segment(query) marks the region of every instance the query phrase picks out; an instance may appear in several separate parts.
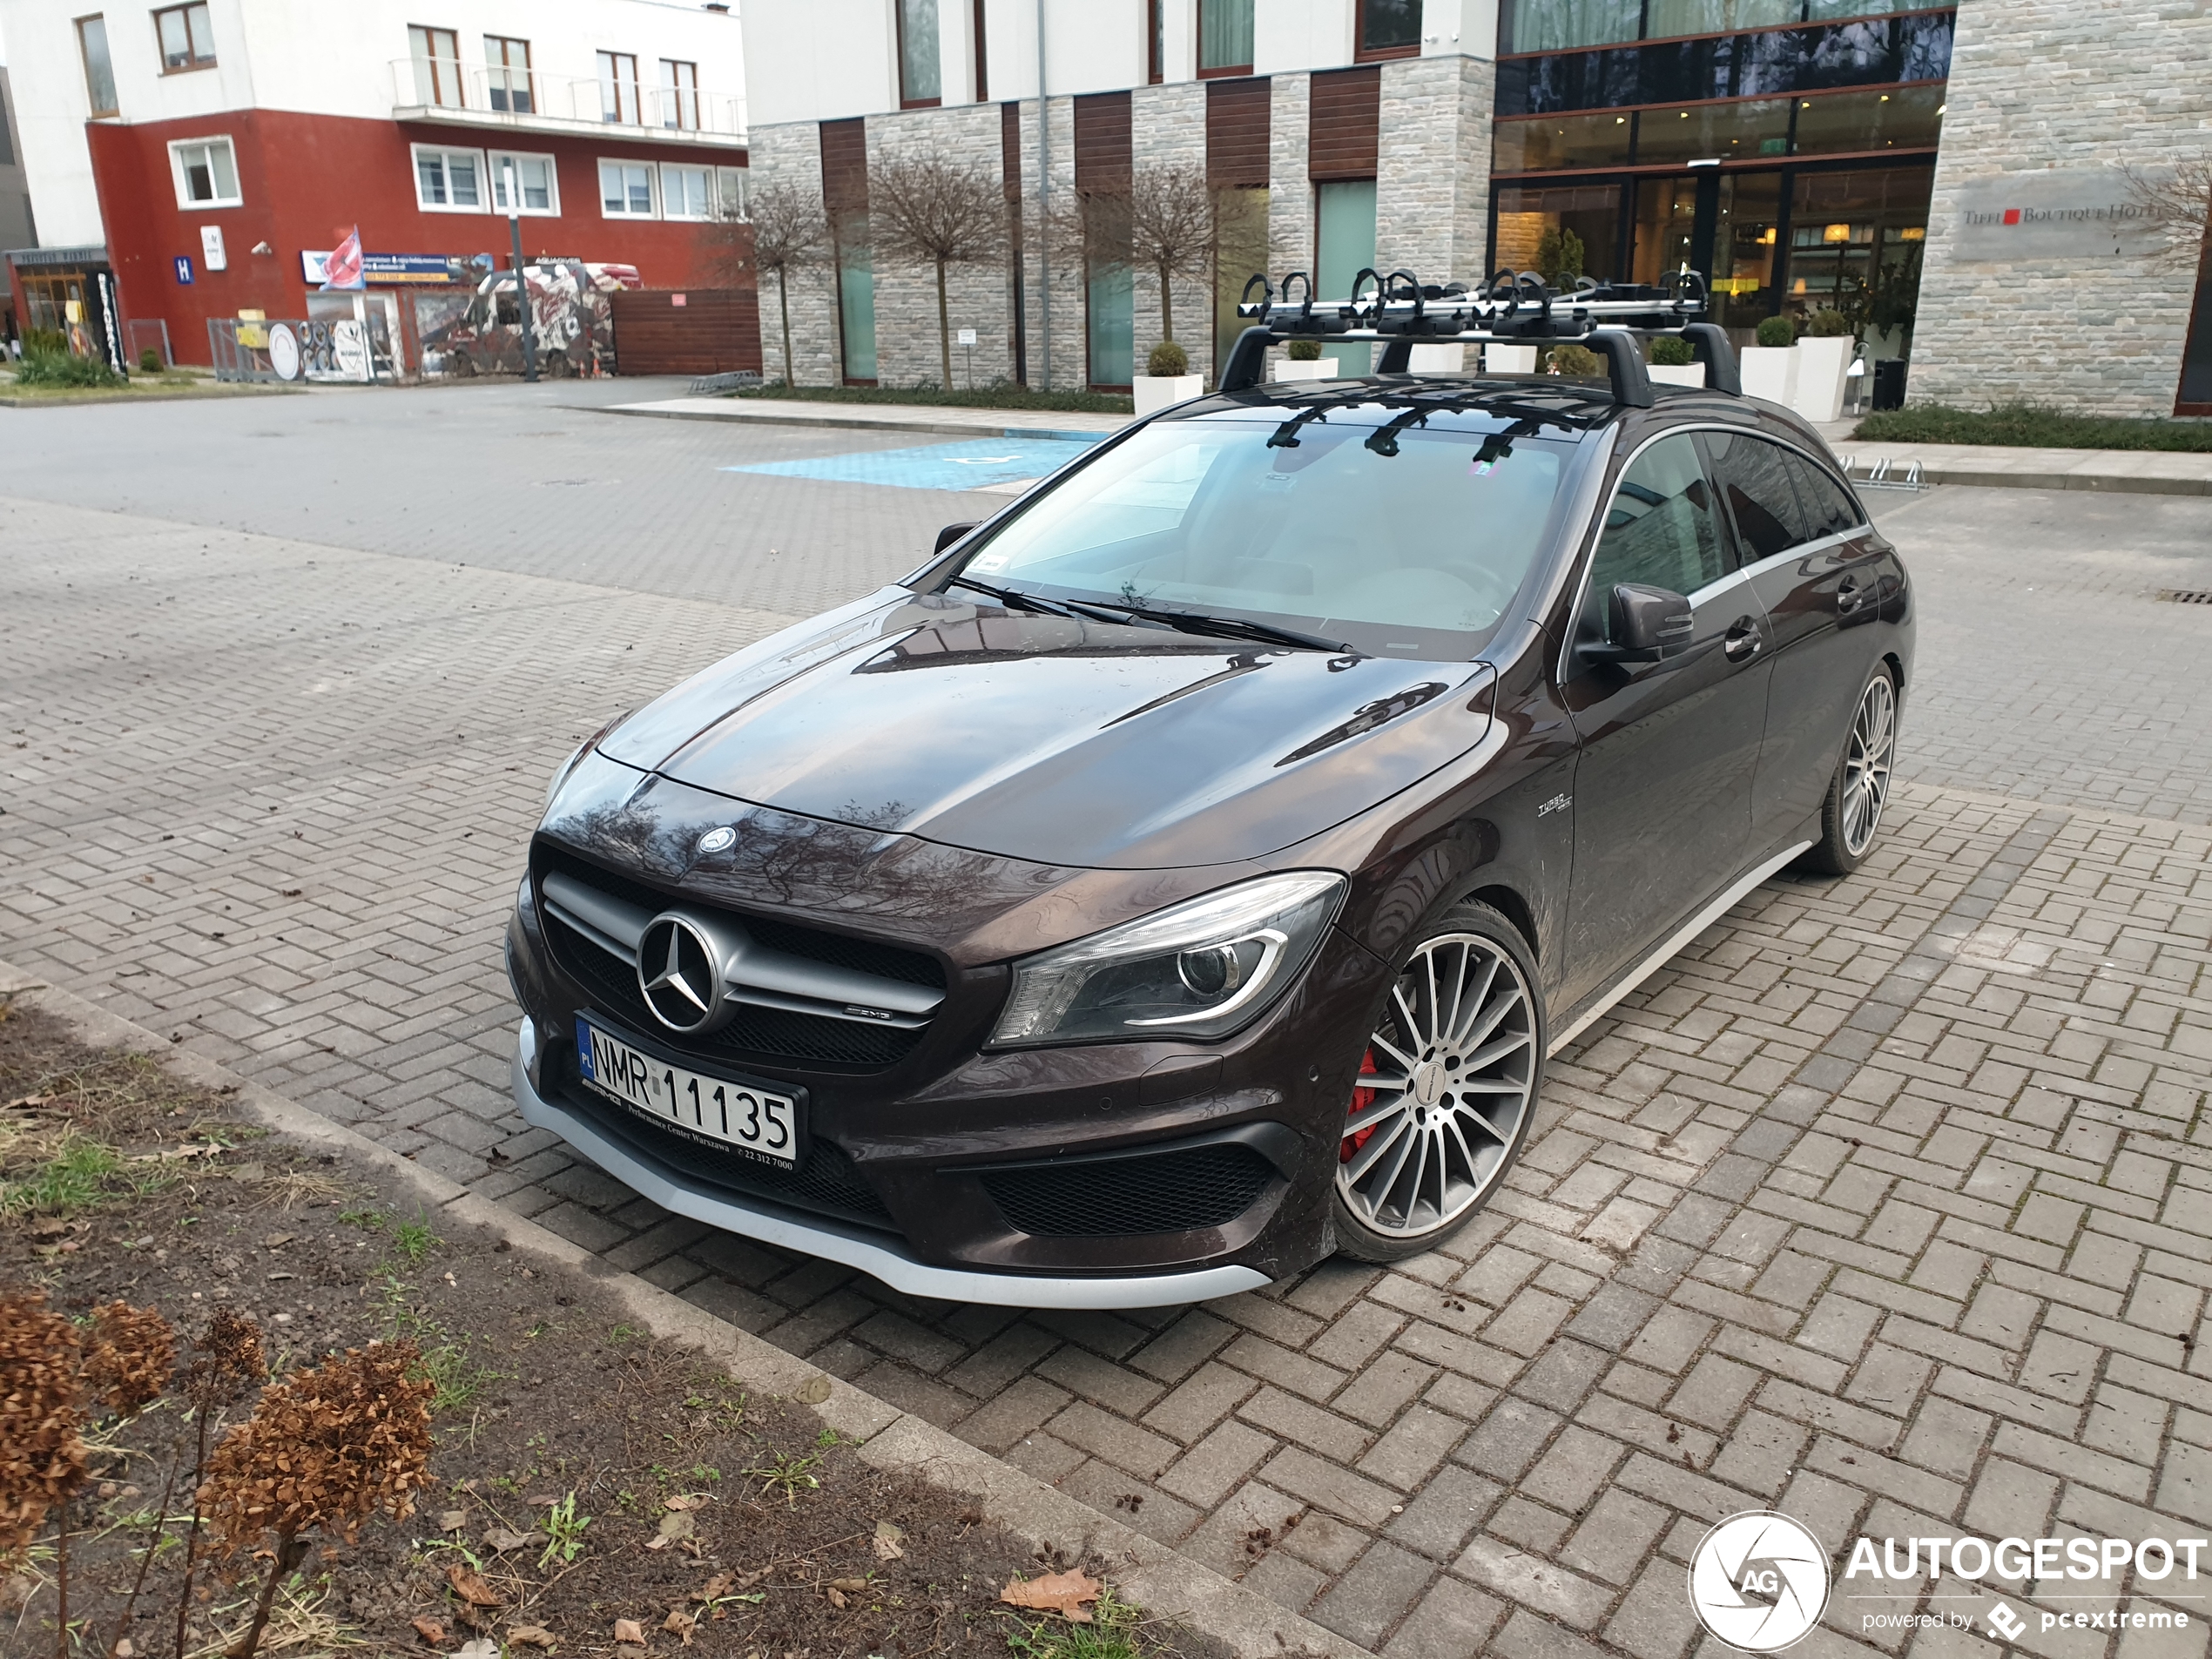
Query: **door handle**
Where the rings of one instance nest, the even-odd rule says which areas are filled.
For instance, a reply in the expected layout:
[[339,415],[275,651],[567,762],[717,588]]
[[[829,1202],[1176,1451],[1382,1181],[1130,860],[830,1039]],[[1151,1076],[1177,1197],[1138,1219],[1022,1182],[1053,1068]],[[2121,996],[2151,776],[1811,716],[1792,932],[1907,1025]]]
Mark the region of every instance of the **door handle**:
[[1856,609],[1862,602],[1865,596],[1855,576],[1845,576],[1839,586],[1837,594],[1837,608],[1839,613],[1847,613]]
[[1740,617],[1731,625],[1723,640],[1723,653],[1732,662],[1741,663],[1751,660],[1763,647],[1764,641],[1757,620],[1749,615]]

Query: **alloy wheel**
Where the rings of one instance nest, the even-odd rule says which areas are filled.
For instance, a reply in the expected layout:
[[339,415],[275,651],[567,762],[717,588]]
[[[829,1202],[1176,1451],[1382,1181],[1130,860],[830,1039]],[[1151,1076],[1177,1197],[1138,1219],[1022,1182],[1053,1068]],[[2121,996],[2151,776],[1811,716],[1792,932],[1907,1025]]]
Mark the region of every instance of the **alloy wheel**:
[[1397,980],[1365,1054],[1340,1145],[1336,1190],[1354,1217],[1379,1234],[1406,1241],[1445,1231],[1480,1201],[1497,1178],[1525,1126],[1538,1063],[1533,1004],[1520,967],[1494,942],[1478,934],[1454,932],[1423,942]]
[[1873,840],[1889,792],[1896,732],[1894,688],[1887,672],[1880,672],[1869,682],[1854,720],[1845,755],[1842,796],[1842,838],[1845,848],[1854,860],[1865,853]]

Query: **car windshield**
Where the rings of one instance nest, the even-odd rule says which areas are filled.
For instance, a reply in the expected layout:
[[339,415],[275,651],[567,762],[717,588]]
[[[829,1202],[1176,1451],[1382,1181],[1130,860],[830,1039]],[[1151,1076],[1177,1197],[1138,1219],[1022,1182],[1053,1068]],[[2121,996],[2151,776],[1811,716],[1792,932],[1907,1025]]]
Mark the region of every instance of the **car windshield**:
[[1103,452],[1033,498],[981,542],[962,572],[975,580],[1050,599],[1107,602],[1264,622],[1379,655],[1460,661],[1477,653],[1496,631],[1556,533],[1575,445],[1565,428],[1546,427],[1547,437],[1475,415],[1421,426],[1392,412],[1353,406],[1258,421],[1216,417],[1157,421]]

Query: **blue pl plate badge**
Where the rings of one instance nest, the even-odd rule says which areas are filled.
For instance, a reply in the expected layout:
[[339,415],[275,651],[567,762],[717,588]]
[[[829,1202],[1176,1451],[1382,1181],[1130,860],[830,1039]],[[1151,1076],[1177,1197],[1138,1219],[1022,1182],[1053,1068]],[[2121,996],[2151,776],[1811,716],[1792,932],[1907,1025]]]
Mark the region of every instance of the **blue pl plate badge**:
[[580,1075],[583,1079],[596,1081],[590,1028],[585,1020],[579,1015],[575,1021]]

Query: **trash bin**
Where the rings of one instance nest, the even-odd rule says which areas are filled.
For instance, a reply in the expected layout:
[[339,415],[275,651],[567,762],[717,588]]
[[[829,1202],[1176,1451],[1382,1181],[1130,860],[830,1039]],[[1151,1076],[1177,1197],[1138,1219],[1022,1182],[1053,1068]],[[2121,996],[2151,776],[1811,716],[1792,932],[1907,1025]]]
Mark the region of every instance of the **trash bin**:
[[1878,361],[1873,367],[1872,408],[1876,410],[1898,409],[1904,408],[1907,368],[1906,360],[1899,358]]

